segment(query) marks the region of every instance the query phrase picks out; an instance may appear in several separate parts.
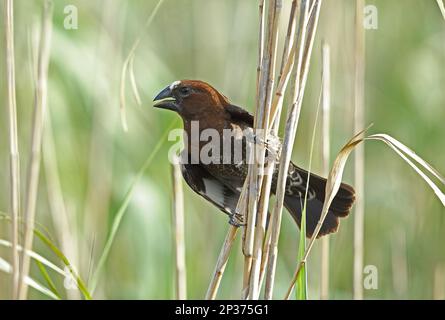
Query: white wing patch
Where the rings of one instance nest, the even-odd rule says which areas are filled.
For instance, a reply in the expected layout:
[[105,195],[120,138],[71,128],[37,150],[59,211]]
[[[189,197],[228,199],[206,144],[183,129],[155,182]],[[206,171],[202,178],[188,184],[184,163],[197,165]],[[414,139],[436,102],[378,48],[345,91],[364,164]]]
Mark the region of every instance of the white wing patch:
[[[204,178],[203,177],[203,181],[205,188],[205,192],[208,197],[216,201],[216,200],[221,199],[221,202],[222,202],[224,198],[224,194],[223,185],[217,181]],[[220,203],[221,204],[224,206],[224,204]]]
[[188,185],[197,193],[215,205],[224,212],[230,215],[234,213],[239,197],[239,192],[233,191],[223,183],[212,176],[202,167],[198,165],[181,164],[181,168],[183,176]]
[[216,180],[214,180],[203,178],[203,182],[205,187],[205,193],[207,197],[220,204],[219,205],[226,210],[226,212],[233,213],[232,211],[231,205],[234,205],[230,202],[236,201],[237,203],[237,199],[232,199],[230,196],[229,199],[225,193],[226,188],[223,184]]

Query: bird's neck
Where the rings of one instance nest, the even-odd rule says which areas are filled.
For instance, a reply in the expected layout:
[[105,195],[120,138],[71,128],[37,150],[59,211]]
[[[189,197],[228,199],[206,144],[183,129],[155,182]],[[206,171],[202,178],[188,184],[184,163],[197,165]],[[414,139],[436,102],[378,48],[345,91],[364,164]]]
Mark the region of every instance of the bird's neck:
[[227,127],[227,116],[225,113],[217,114],[213,113],[202,113],[194,116],[182,117],[184,126],[184,129],[188,135],[198,132],[200,135],[204,130],[213,129],[220,131],[221,133],[223,129]]
[[200,117],[187,117],[187,119],[183,117],[184,131],[184,141],[186,144],[187,153],[193,155],[200,155],[201,148],[202,148],[206,145],[221,144],[223,137],[223,131],[227,128],[228,120],[226,115],[216,114],[214,112],[210,114],[201,114]]

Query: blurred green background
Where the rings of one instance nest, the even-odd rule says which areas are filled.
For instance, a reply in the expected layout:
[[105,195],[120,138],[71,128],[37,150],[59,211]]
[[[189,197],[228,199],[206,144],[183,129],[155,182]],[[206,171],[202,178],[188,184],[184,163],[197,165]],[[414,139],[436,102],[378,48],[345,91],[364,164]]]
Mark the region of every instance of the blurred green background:
[[[37,223],[47,229],[52,238],[74,264],[85,281],[90,281],[114,217],[139,169],[158,143],[163,144],[137,187],[119,229],[101,277],[94,298],[135,299],[170,299],[174,297],[174,266],[171,219],[171,176],[167,153],[173,142],[161,139],[174,119],[176,128],[182,126],[174,113],[152,108],[152,98],[165,86],[178,79],[200,79],[209,82],[236,104],[254,110],[257,51],[258,2],[253,0],[165,0],[143,38],[136,52],[134,71],[144,104],[137,107],[127,83],[128,133],[122,130],[119,113],[119,85],[123,61],[158,0],[55,0],[54,5],[54,26],[51,49],[48,107],[38,199]],[[378,29],[366,31],[366,123],[375,123],[370,132],[388,133],[406,144],[441,172],[445,173],[445,24],[435,0],[381,0],[365,2],[378,8]],[[356,195],[365,199],[365,265],[375,265],[378,271],[378,289],[363,292],[367,299],[407,298],[412,299],[445,298],[445,209],[424,181],[405,163],[380,142],[366,142],[365,194]],[[328,0],[323,3],[293,160],[304,168],[308,166],[310,142],[320,87],[321,39],[331,45],[332,79],[331,160],[353,133],[353,77],[355,1]],[[185,187],[186,248],[188,297],[198,299],[204,297],[228,225],[226,216]],[[34,89],[30,69],[30,43],[40,20],[42,1],[15,0],[15,30],[17,97],[22,183],[24,188],[29,157]],[[331,299],[347,299],[352,297],[353,215],[342,221],[339,232],[331,237]],[[299,234],[296,226],[286,212],[283,220],[276,279],[275,298],[282,298],[295,268]],[[8,114],[5,105],[5,50],[2,36],[0,55],[0,99],[3,103],[0,121],[0,211],[9,212]],[[243,262],[238,239],[222,281],[219,297],[226,299],[240,298]],[[317,244],[309,259],[309,298],[319,299],[320,248]],[[74,5],[78,10],[78,30],[64,29],[64,7]],[[11,276],[0,272],[0,299],[10,298]],[[36,239],[34,250],[60,266],[59,260]],[[10,224],[0,220],[0,239],[10,239]],[[317,140],[313,171],[321,172],[320,144]],[[291,0],[284,0],[284,12],[281,28],[284,35]],[[58,289],[64,293],[63,278],[49,271]],[[38,268],[33,263],[30,275],[40,282],[45,282]],[[349,161],[344,181],[353,182],[353,162]],[[1,246],[0,257],[10,261],[10,250]],[[44,295],[30,288],[30,298],[46,299]],[[62,191],[63,205],[54,206],[58,191]],[[75,290],[68,290],[68,298],[79,298]],[[50,183],[59,180],[60,188]]]

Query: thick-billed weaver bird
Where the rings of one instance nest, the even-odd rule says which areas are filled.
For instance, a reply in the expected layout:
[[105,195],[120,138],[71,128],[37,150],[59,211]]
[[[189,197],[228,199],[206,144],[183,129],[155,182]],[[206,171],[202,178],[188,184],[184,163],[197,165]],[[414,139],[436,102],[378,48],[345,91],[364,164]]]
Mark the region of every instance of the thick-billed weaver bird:
[[[237,214],[236,208],[248,170],[247,154],[244,148],[250,139],[247,134],[253,132],[254,118],[250,113],[243,109],[230,103],[227,98],[210,85],[202,81],[194,80],[183,80],[174,82],[159,93],[154,99],[155,107],[175,111],[182,119],[186,138],[185,147],[181,153],[181,167],[183,176],[188,185],[197,193],[212,203],[225,213],[232,217]],[[306,236],[311,237],[319,220],[325,196],[326,179],[302,169],[291,162],[288,171],[284,205],[300,227],[301,221],[301,214],[306,195]],[[339,219],[348,216],[355,199],[354,190],[351,186],[343,183],[331,204],[318,236],[321,236],[338,231]],[[228,141],[223,141],[227,131],[231,132],[231,138],[241,142],[242,150],[240,159],[234,159],[233,154],[223,159],[223,154],[217,155],[217,161],[203,161],[202,156],[202,151],[217,150]],[[213,135],[211,141],[200,141],[201,134],[209,129],[219,134],[217,138]],[[271,192],[275,194],[278,168],[273,175]],[[306,194],[306,185],[309,178],[309,187]],[[231,147],[232,154],[235,148]]]

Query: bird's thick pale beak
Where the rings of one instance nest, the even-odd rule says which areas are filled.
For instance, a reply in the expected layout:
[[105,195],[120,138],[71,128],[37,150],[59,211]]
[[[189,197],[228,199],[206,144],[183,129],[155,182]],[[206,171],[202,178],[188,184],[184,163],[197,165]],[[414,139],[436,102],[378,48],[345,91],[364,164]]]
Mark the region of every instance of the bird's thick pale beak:
[[170,87],[167,87],[161,91],[154,99],[153,101],[155,102],[154,107],[159,108],[166,109],[178,112],[179,111],[179,107],[176,100],[173,95]]

